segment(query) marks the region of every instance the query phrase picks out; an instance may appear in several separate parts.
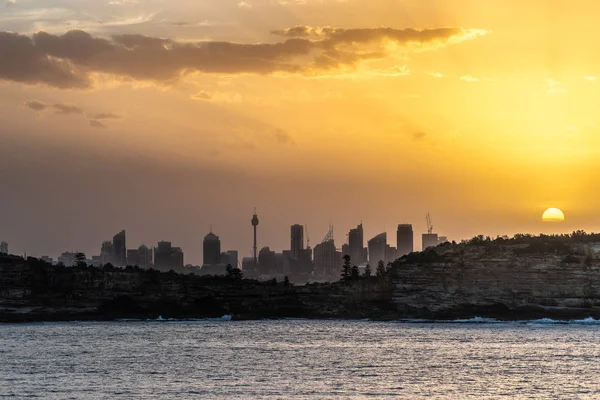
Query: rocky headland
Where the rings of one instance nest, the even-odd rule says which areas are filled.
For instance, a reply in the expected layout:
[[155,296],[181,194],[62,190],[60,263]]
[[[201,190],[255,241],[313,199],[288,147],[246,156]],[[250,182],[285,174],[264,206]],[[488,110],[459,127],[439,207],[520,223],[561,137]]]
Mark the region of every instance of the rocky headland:
[[260,282],[228,276],[200,276],[161,272],[130,267],[125,269],[53,266],[36,259],[0,255],[0,322],[10,322],[135,319],[176,318],[212,318],[230,315],[234,319],[295,318],[329,318],[391,320],[400,319],[450,320],[483,317],[505,320],[600,318],[600,236],[577,232],[571,235],[533,237],[526,235],[494,239],[479,237],[459,244],[450,243],[419,253],[413,253],[396,261],[384,275],[369,277],[351,278],[335,283],[317,283],[299,286],[277,281]]

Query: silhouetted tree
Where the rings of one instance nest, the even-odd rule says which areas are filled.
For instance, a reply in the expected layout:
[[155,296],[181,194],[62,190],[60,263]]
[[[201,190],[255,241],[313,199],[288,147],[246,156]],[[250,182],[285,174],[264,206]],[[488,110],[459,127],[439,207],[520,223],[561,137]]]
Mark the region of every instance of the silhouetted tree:
[[352,280],[357,280],[360,278],[360,274],[359,269],[355,264],[351,269],[351,275],[350,275]]
[[373,275],[372,274],[371,268],[369,264],[367,264],[365,268],[364,274],[363,276],[368,279],[369,278]]
[[379,277],[384,277],[386,274],[386,269],[385,264],[381,259],[378,263],[376,271],[376,276]]
[[233,268],[229,263],[226,267],[226,277],[232,280],[236,281],[240,281],[243,279],[243,275],[241,271],[237,268]]
[[351,275],[351,257],[348,255],[343,256],[344,262],[341,276],[343,281],[348,280]]
[[75,254],[75,258],[76,266],[79,267],[87,267],[86,261],[86,257],[84,253],[79,252]]
[[291,286],[288,276],[285,276],[283,284],[285,285],[283,286],[287,288]]

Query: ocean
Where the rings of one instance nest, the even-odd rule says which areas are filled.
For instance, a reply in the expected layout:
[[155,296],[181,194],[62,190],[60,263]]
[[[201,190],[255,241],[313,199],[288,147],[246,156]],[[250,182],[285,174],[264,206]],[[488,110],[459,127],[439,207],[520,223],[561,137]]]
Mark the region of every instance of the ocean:
[[81,399],[477,399],[600,399],[600,322],[591,319],[568,324],[545,320],[527,322],[501,323],[479,319],[454,323],[290,320],[237,322],[225,318],[217,320],[189,321],[143,321],[0,324],[0,398]]

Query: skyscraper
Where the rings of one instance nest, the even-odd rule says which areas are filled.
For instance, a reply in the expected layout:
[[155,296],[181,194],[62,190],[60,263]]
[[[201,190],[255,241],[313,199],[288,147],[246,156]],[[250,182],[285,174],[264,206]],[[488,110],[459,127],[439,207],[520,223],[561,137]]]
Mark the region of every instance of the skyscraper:
[[0,253],[7,254],[8,254],[8,243],[4,241],[0,243]]
[[438,244],[438,234],[433,233],[429,233],[427,234],[423,234],[422,237],[422,249],[425,250],[428,248],[432,247],[436,247]]
[[386,254],[387,236],[386,232],[380,234],[369,240],[368,244],[369,258],[369,262],[372,266],[376,266],[379,261],[386,261]]
[[298,224],[291,226],[291,248],[290,246],[291,254],[291,258],[295,260],[299,260],[304,249],[304,227]]
[[205,236],[203,244],[203,265],[216,265],[220,263],[221,243],[219,237],[211,232]]
[[354,265],[359,265],[367,261],[365,255],[364,242],[363,225],[361,224],[354,229],[351,229],[348,236],[349,253],[351,260]]
[[[315,271],[321,278],[330,279],[339,278],[341,269],[341,263],[338,264],[338,256],[334,240],[333,231],[333,227],[330,227],[330,229],[326,236],[321,243],[315,246],[314,251],[314,261]],[[339,253],[340,257],[341,259],[341,253]]]
[[154,250],[154,264],[155,268],[161,271],[177,270],[181,271],[183,269],[184,261],[184,254],[180,247],[173,247],[171,242],[162,241],[158,243],[158,246]]
[[115,235],[113,238],[113,264],[118,267],[122,267],[126,266],[127,262],[126,232],[127,231],[123,230]]
[[139,256],[139,266],[143,268],[147,268],[151,266],[152,264],[152,250],[147,247],[148,246],[142,245],[138,248]]
[[102,266],[103,266],[107,264],[112,264],[113,262],[114,247],[112,242],[110,241],[104,241],[102,244],[100,255],[100,262]]
[[413,228],[411,224],[399,224],[397,231],[397,256],[400,257],[412,253],[414,250],[414,237]]

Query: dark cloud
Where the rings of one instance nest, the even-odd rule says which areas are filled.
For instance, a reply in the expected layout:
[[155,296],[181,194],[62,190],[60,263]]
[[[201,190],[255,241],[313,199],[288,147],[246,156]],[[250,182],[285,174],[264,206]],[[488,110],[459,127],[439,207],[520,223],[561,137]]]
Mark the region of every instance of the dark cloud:
[[61,103],[57,103],[52,106],[56,111],[57,114],[62,114],[66,115],[71,114],[83,114],[83,109],[74,105],[72,105]]
[[108,127],[100,121],[93,119],[89,121],[89,123],[90,127],[95,128],[100,128],[102,129]]
[[34,100],[30,101],[26,101],[23,105],[28,108],[35,111],[42,111],[44,110],[49,106],[44,103]]
[[424,140],[426,138],[427,134],[427,133],[420,131],[413,134],[413,140],[418,141]]
[[92,115],[92,119],[97,120],[116,119],[121,119],[121,116],[113,113],[99,113]]
[[295,142],[293,138],[289,133],[282,129],[275,129],[273,133],[273,135],[276,141],[281,144],[290,144],[294,146]]
[[[7,32],[0,33],[0,79],[31,84],[44,84],[59,88],[86,88],[92,85],[91,73],[105,73],[137,80],[148,80],[166,83],[179,79],[182,75],[191,72],[230,74],[246,73],[267,74],[276,72],[297,73],[351,66],[364,59],[380,58],[387,56],[383,41],[393,41],[401,45],[414,44],[418,45],[441,44],[473,37],[477,32],[455,28],[448,28],[419,30],[411,29],[400,30],[389,28],[363,29],[348,29],[297,27],[275,33],[288,37],[283,42],[271,44],[243,44],[227,42],[210,42],[184,43],[166,39],[135,35],[116,35],[110,39],[96,38],[84,31],[74,30],[62,35],[54,35],[44,32],[38,32],[31,37]],[[308,35],[316,36],[309,40]]]

